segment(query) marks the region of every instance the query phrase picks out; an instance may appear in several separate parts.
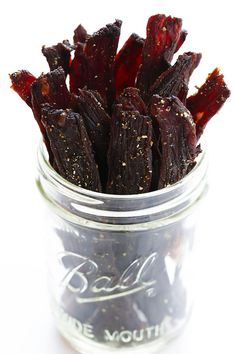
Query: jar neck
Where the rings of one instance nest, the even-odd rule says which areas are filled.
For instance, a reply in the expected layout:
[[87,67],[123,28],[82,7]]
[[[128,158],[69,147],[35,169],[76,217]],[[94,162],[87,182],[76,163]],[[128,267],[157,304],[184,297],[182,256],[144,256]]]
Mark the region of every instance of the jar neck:
[[170,222],[170,218],[175,219],[195,205],[197,202],[206,191],[206,184],[207,163],[205,153],[201,153],[198,158],[196,165],[189,174],[180,181],[175,184],[157,191],[142,194],[130,195],[114,195],[94,192],[76,186],[67,181],[63,178],[53,169],[49,163],[46,149],[42,141],[38,150],[38,175],[37,184],[42,195],[57,214],[73,222],[77,222],[88,221],[98,223],[122,225],[126,225],[148,223],[155,221],[164,222],[168,217],[168,223]]

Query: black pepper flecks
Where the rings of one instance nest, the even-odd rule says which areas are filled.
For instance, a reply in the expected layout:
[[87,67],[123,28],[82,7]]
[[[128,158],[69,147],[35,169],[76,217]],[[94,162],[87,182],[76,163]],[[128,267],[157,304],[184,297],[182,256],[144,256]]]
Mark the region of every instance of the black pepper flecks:
[[152,127],[150,118],[141,114],[136,110],[130,111],[124,110],[123,105],[119,103],[114,106],[112,119],[110,143],[108,153],[108,174],[107,193],[122,194],[131,194],[148,192],[150,188],[152,172]]
[[151,100],[149,110],[150,108],[150,114],[153,119],[153,125],[156,135],[160,135],[160,148],[161,152],[160,163],[160,173],[158,185],[158,189],[165,187],[178,181],[184,177],[189,171],[189,167],[192,166],[197,155],[197,146],[196,127],[191,114],[177,97],[164,98],[157,95],[154,95]]
[[65,40],[61,43],[59,43],[50,47],[43,46],[42,48],[42,52],[43,54],[46,58],[49,65],[51,71],[57,69],[58,67],[62,67],[65,73],[65,75],[67,75],[69,71],[70,62],[71,58],[71,54],[70,54],[73,49],[68,40]]
[[109,140],[110,129],[111,119],[105,110],[103,101],[101,97],[98,92],[91,91],[78,89],[78,96],[72,94],[71,107],[74,111],[79,113],[83,118],[84,123],[89,137],[91,142],[95,160],[98,165],[99,172],[102,184],[105,188],[107,181],[108,170],[107,163],[107,155]]
[[42,106],[42,121],[45,127],[52,151],[60,174],[71,183],[84,188],[99,192],[101,191],[101,185],[97,166],[94,159],[91,144],[82,117],[77,113],[75,113],[68,109],[65,110],[52,108],[50,105],[46,104]]

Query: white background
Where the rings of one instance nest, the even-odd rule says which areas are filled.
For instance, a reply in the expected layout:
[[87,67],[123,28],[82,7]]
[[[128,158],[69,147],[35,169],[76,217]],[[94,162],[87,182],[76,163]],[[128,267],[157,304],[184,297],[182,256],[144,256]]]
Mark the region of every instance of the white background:
[[235,38],[235,12],[233,8],[234,0],[176,1],[161,0],[123,1],[68,1],[17,1],[9,0],[0,4],[0,108],[0,203],[1,207],[0,270],[0,353],[13,354],[70,354],[74,353],[55,331],[48,304],[44,263],[42,216],[43,206],[35,185],[36,163],[36,151],[40,134],[30,110],[10,88],[8,74],[19,69],[27,69],[36,75],[48,70],[46,61],[41,54],[41,46],[55,44],[63,39],[72,39],[73,30],[81,22],[91,33],[117,18],[124,20],[121,41],[132,32],[137,32],[144,37],[146,21],[151,14],[164,13],[182,17],[189,36],[181,52],[185,50],[199,51],[203,53],[203,59],[191,82],[192,87],[203,82],[207,74],[217,66],[221,68],[233,95],[217,117],[213,119],[205,132],[210,160],[209,175],[210,188],[204,213],[201,254],[199,262],[198,284],[195,311],[185,335],[169,347],[165,354],[236,353],[235,327],[236,311],[235,275],[236,271],[235,192],[235,162],[236,110],[234,93],[236,89]]

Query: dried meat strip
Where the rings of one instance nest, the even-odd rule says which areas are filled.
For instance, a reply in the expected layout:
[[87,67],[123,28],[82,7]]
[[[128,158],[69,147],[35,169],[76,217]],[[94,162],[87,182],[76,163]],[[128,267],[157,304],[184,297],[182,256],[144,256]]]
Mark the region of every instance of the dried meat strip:
[[62,67],[64,71],[65,75],[67,75],[69,71],[69,68],[71,60],[71,53],[72,49],[73,49],[68,40],[66,40],[61,43],[59,43],[56,45],[49,47],[43,46],[42,48],[42,52],[43,54],[46,58],[49,65],[51,71],[57,69],[58,67]]
[[147,29],[147,37],[144,46],[142,56],[142,63],[138,75],[137,86],[145,99],[150,89],[150,88],[161,73],[168,69],[169,66],[175,52],[183,40],[182,27],[182,19],[163,15],[154,15],[148,20]]
[[82,117],[89,137],[92,144],[95,160],[98,165],[101,181],[104,186],[106,185],[107,179],[108,170],[107,165],[107,153],[109,141],[110,126],[111,120],[110,116],[105,111],[101,96],[97,93],[92,91],[84,90],[79,90],[78,96],[72,95],[71,107],[74,111],[79,113]]
[[176,52],[178,51],[185,41],[188,34],[189,33],[185,30],[182,30],[180,34],[180,37],[177,44],[175,51]]
[[144,44],[144,40],[136,34],[134,32],[127,40],[124,45],[118,53],[115,58],[115,62],[114,71],[115,76],[116,96],[118,96],[122,93],[125,88],[130,87],[134,87],[139,67],[141,63],[142,52]]
[[158,189],[160,189],[175,183],[184,177],[189,171],[189,167],[192,166],[197,154],[197,147],[196,128],[193,120],[191,114],[177,97],[164,98],[156,95],[152,97],[150,104],[150,113],[153,119],[153,125],[155,130],[158,130],[156,135],[160,135],[160,149],[161,153]]
[[188,92],[188,86],[190,77],[195,68],[198,66],[202,56],[197,53],[188,52],[179,56],[175,64],[168,69],[163,73],[158,78],[153,85],[150,90],[150,96],[154,94],[158,94],[160,96],[164,97],[168,97],[173,95],[179,98],[185,105]]
[[219,110],[223,105],[227,99],[230,95],[230,91],[226,85],[224,81],[224,76],[220,73],[217,67],[208,77],[205,83],[200,87],[195,95],[191,96],[187,99],[187,107],[190,111],[196,124],[197,136],[199,139],[208,122]]
[[81,44],[85,43],[88,38],[90,38],[90,34],[89,36],[85,28],[80,24],[74,31],[74,35],[73,38],[74,44],[80,43]]
[[123,91],[123,92],[117,99],[117,103],[118,103],[122,104],[123,110],[127,111],[131,111],[135,110],[139,112],[139,113],[143,115],[147,115],[147,109],[145,104],[140,95],[140,91],[136,88],[131,87],[127,88]]
[[78,94],[78,89],[86,87],[88,82],[88,76],[89,68],[87,59],[81,48],[80,44],[76,49],[74,57],[71,64],[69,72],[70,80],[70,92],[76,94]]
[[36,80],[36,77],[26,70],[20,70],[10,75],[10,77],[12,84],[11,88],[26,102],[29,107],[32,107],[31,100],[31,87],[32,83]]
[[41,118],[41,104],[48,103],[53,106],[64,109],[69,106],[70,98],[70,94],[66,86],[64,70],[60,67],[46,74],[42,74],[38,79],[34,81],[31,87],[32,103],[33,112],[37,121],[40,122]]
[[132,194],[149,192],[150,188],[152,172],[152,153],[151,149],[152,141],[152,127],[150,118],[142,115],[137,111],[127,111],[123,110],[122,104],[116,104],[113,111],[110,143],[108,153],[108,167],[109,171],[108,176],[107,193],[118,194]]
[[109,24],[105,27],[94,33],[87,41],[85,45],[84,52],[89,66],[88,75],[87,88],[89,89],[98,91],[109,107],[111,107],[115,97],[114,67],[114,61],[116,54],[120,35],[121,21],[117,20],[112,24]]
[[56,109],[45,103],[42,107],[42,121],[45,127],[50,143],[51,147],[60,175],[72,183],[83,188],[99,192],[101,191],[101,185],[97,166],[94,160],[91,144],[81,116],[77,113],[70,110]]

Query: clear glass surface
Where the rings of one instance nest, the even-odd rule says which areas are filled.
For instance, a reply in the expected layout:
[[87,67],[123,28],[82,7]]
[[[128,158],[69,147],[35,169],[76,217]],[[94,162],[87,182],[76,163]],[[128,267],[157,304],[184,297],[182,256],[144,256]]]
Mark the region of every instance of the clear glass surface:
[[108,353],[112,350],[118,353],[154,353],[171,339],[180,333],[190,315],[193,297],[194,247],[194,239],[197,235],[197,226],[199,203],[205,194],[207,187],[206,181],[207,165],[204,153],[200,156],[196,166],[183,180],[162,190],[144,194],[124,196],[110,195],[93,192],[75,186],[60,177],[50,166],[42,143],[38,153],[39,171],[37,182],[40,191],[49,208],[47,212],[47,226],[46,236],[47,244],[49,284],[53,314],[60,332],[81,354]]

